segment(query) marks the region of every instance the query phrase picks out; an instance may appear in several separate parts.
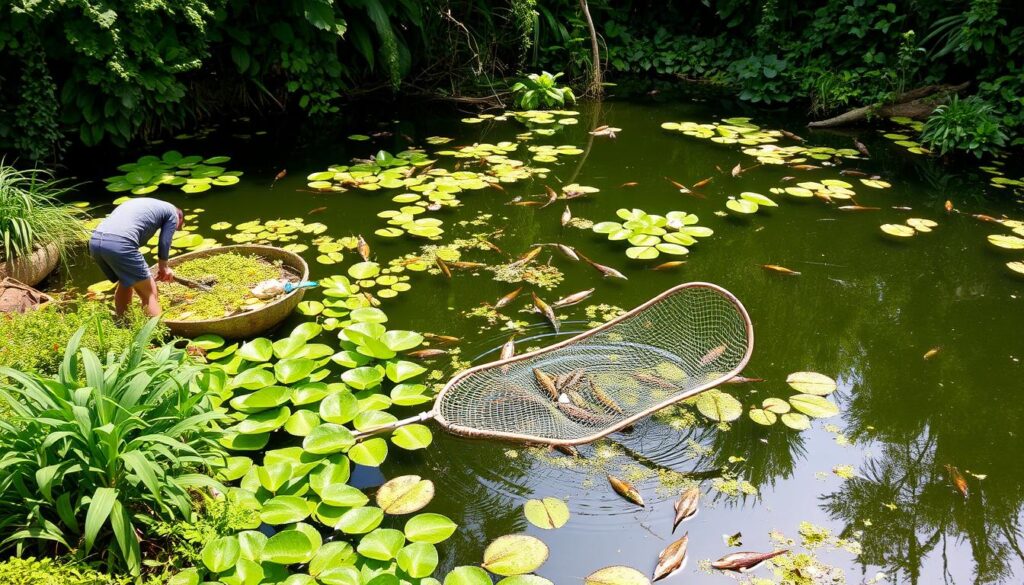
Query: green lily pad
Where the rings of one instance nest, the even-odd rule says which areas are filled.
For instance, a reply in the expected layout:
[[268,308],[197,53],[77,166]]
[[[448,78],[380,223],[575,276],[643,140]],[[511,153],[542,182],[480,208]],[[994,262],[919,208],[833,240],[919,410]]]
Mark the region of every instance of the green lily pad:
[[452,570],[444,579],[443,585],[493,585],[493,582],[487,572],[478,567],[472,566],[460,566]]
[[826,418],[834,416],[838,414],[839,410],[837,406],[822,396],[810,394],[799,394],[789,398],[790,404],[797,410],[808,416],[816,418]]
[[434,544],[440,543],[450,537],[457,530],[457,525],[450,519],[444,515],[433,513],[425,513],[416,515],[408,520],[404,528],[404,533],[409,541]]
[[355,438],[347,428],[337,424],[325,423],[316,427],[303,441],[303,449],[308,452],[316,454],[330,454],[349,450],[355,443]]
[[650,585],[650,580],[643,574],[632,568],[624,566],[611,566],[600,569],[589,575],[584,579],[584,585]]
[[433,436],[431,430],[424,425],[417,424],[413,424],[398,428],[392,435],[391,438],[392,443],[401,448],[407,450],[413,450],[424,449],[432,443]]
[[299,530],[284,530],[274,535],[268,539],[263,549],[261,559],[266,562],[284,565],[288,565],[308,562],[315,555],[315,550],[308,536]]
[[430,576],[434,571],[438,565],[439,559],[436,547],[434,545],[426,543],[411,543],[400,550],[396,556],[396,561],[401,569],[414,578],[422,578]]
[[405,544],[405,536],[401,531],[393,529],[384,529],[378,528],[362,537],[356,551],[365,557],[381,561],[388,561],[394,559]]
[[741,416],[743,412],[742,404],[732,396],[723,392],[716,390],[710,390],[699,395],[696,399],[694,403],[699,411],[705,416],[712,420],[723,422],[727,422],[735,420]]
[[430,480],[426,480],[417,475],[407,475],[398,477],[388,481],[379,488],[376,497],[377,504],[385,513],[398,515],[412,513],[424,508],[434,497],[434,484]]
[[527,501],[524,506],[524,512],[527,519],[530,523],[540,528],[547,529],[554,529],[559,528],[565,524],[569,519],[570,514],[567,506],[564,501],[557,498],[548,497],[542,500],[532,499]]
[[349,510],[342,515],[335,528],[347,534],[362,534],[370,532],[379,526],[382,521],[384,516],[383,511],[378,508],[369,506]]
[[823,396],[830,394],[836,390],[837,386],[836,382],[829,377],[819,373],[813,372],[796,372],[791,374],[787,377],[786,381],[791,387],[799,392]]
[[504,576],[523,574],[532,572],[542,565],[548,558],[548,547],[541,541],[534,537],[522,534],[515,534],[500,537],[491,543],[484,551],[484,560],[481,566],[485,569],[493,573]]
[[378,467],[386,458],[388,451],[387,442],[381,438],[372,438],[357,444],[350,449],[348,454],[351,460],[358,464],[370,467]]

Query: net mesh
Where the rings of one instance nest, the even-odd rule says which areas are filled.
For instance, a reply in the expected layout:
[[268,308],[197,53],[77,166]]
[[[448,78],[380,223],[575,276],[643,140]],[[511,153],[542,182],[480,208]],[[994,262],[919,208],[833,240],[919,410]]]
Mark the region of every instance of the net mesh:
[[437,401],[439,421],[455,433],[479,436],[492,436],[533,442],[564,443],[587,442],[607,434],[657,410],[729,379],[747,362],[751,332],[745,310],[731,295],[713,285],[691,284],[674,288],[608,326],[593,330],[535,354],[479,366],[453,379]]

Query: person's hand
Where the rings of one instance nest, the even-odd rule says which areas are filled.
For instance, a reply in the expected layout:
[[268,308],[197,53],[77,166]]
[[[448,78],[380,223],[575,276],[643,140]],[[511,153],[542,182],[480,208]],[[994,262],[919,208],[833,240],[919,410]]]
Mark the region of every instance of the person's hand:
[[174,279],[174,274],[172,270],[168,266],[161,264],[158,269],[155,279],[161,282],[172,282]]

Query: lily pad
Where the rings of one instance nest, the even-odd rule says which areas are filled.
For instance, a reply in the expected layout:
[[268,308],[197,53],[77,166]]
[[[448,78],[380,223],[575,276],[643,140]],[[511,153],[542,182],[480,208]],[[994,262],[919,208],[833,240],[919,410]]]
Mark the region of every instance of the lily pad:
[[532,572],[542,565],[548,558],[548,547],[541,541],[534,537],[522,534],[514,534],[500,537],[492,542],[484,551],[484,560],[481,566],[485,569],[493,573],[504,576],[524,574]]
[[423,508],[434,498],[434,484],[430,480],[426,480],[417,475],[407,475],[394,478],[381,486],[376,496],[377,505],[387,514],[407,514],[415,512]]
[[838,414],[839,410],[837,406],[825,398],[821,396],[810,394],[799,394],[789,398],[789,401],[795,409],[810,417],[819,418],[826,418],[834,416]]
[[263,548],[261,560],[267,562],[284,565],[288,565],[308,562],[316,552],[308,536],[299,530],[284,530],[269,538]]
[[646,576],[635,569],[624,566],[611,566],[600,569],[589,575],[584,579],[584,585],[650,585],[650,581]]
[[414,578],[422,578],[430,576],[434,571],[438,565],[439,559],[436,547],[434,545],[426,543],[411,543],[400,550],[396,556],[396,561],[401,569]]
[[885,233],[891,236],[903,238],[914,236],[916,232],[916,230],[909,226],[900,224],[884,224],[879,227]]
[[416,515],[407,521],[404,528],[404,532],[409,541],[434,544],[440,543],[450,537],[457,530],[457,525],[450,519],[444,515],[433,513],[425,513]]
[[699,411],[705,416],[712,420],[723,422],[727,422],[735,420],[741,416],[743,412],[742,404],[736,399],[730,395],[717,390],[711,390],[701,394],[695,399],[694,403]]
[[379,528],[367,534],[361,539],[356,551],[365,557],[381,561],[388,561],[394,559],[405,543],[405,536],[400,530]]
[[381,438],[373,438],[357,444],[350,449],[348,453],[351,460],[358,464],[370,467],[378,467],[386,458],[388,451],[387,442]]
[[493,581],[486,571],[478,567],[472,566],[460,566],[452,570],[444,579],[443,585],[492,585]]
[[791,374],[787,377],[786,381],[793,389],[803,393],[824,396],[833,393],[837,388],[837,384],[832,378],[816,372],[796,372]]
[[413,424],[398,428],[392,435],[391,439],[392,443],[401,448],[407,450],[414,450],[423,449],[431,444],[433,437],[431,430],[424,425],[418,424]]
[[532,524],[543,529],[553,529],[560,528],[569,520],[570,512],[565,502],[557,498],[548,497],[541,500],[535,499],[528,500],[524,506],[524,512],[527,519]]
[[810,419],[804,414],[789,412],[780,416],[780,421],[788,427],[798,431],[810,428]]
[[748,411],[749,418],[754,422],[761,425],[768,426],[774,424],[777,420],[777,416],[774,412],[767,410],[754,408]]

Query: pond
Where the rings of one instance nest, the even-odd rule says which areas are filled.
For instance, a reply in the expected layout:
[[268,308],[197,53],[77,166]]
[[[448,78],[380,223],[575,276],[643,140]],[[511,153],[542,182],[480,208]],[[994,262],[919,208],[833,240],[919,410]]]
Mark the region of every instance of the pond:
[[[240,120],[202,135],[74,163],[79,176],[98,179],[113,174],[118,164],[174,148],[185,154],[230,155],[229,169],[245,171],[238,184],[191,195],[166,187],[153,194],[196,213],[197,233],[230,243],[213,225],[296,218],[324,224],[333,237],[364,235],[380,263],[478,233],[503,250],[463,249],[462,262],[508,263],[540,243],[564,243],[629,278],[613,279],[546,246],[534,260],[552,288],[527,286],[522,295],[495,314],[489,307],[522,284],[501,282],[485,267],[405,273],[411,289],[383,302],[393,325],[457,338],[461,365],[493,361],[514,328],[519,352],[560,341],[682,282],[706,280],[728,289],[744,303],[753,321],[757,345],[743,375],[765,381],[723,386],[748,409],[769,398],[796,394],[784,381],[792,372],[815,371],[836,379],[838,415],[814,420],[806,431],[757,424],[746,414],[721,425],[688,408],[674,409],[580,451],[580,460],[539,448],[450,436],[435,426],[435,441],[426,451],[394,452],[381,468],[357,468],[355,484],[368,489],[403,473],[433,479],[438,492],[429,509],[450,516],[461,528],[441,549],[440,576],[455,565],[478,564],[485,544],[506,533],[525,532],[543,539],[552,554],[537,573],[559,584],[577,583],[597,568],[622,563],[649,574],[672,535],[673,503],[688,484],[701,483],[701,512],[675,532],[689,532],[689,566],[669,582],[722,583],[728,579],[705,562],[739,550],[770,551],[781,547],[812,554],[816,564],[801,570],[806,582],[830,583],[842,571],[847,583],[879,582],[879,571],[897,583],[1020,583],[1024,556],[1019,539],[1024,499],[1024,401],[1021,392],[1024,375],[1024,281],[1005,267],[1023,255],[987,243],[988,234],[1012,234],[1010,227],[973,218],[972,214],[1023,219],[1018,195],[990,183],[992,175],[974,166],[950,164],[909,151],[875,129],[857,132],[871,156],[810,158],[807,168],[759,163],[738,144],[724,144],[660,128],[664,122],[718,123],[740,115],[763,128],[800,133],[811,147],[853,150],[850,133],[805,132],[802,119],[787,113],[758,111],[715,99],[681,99],[663,95],[579,106],[578,124],[530,125],[555,132],[521,137],[528,125],[422,104],[354,112],[343,125],[309,123],[299,130],[284,120],[263,127]],[[424,214],[443,220],[440,240],[374,235],[388,223],[377,214],[409,204],[391,200],[403,190],[320,192],[307,186],[307,175],[385,150],[395,154],[411,146],[410,139],[437,159],[434,168],[482,170],[481,157],[457,158],[432,153],[478,143],[521,142],[511,157],[529,161],[528,145],[572,145],[582,151],[531,164],[551,169],[547,175],[456,194],[462,205]],[[616,220],[620,207],[660,215],[682,210],[714,232],[690,247],[689,254],[645,260],[627,258],[627,244],[579,226]],[[528,498],[565,498],[572,518],[558,530],[540,530],[527,522],[521,508]],[[531,288],[548,302],[593,287],[594,294],[579,304],[556,310],[563,319],[558,335],[528,302]],[[846,181],[854,199],[800,197],[771,191],[822,180]],[[338,264],[322,264],[315,245],[304,252],[314,279],[342,273],[361,258],[345,249]],[[744,216],[726,210],[726,200],[745,192],[763,194],[779,204]],[[576,183],[600,191],[544,207],[511,201],[547,201],[546,190]],[[621,498],[607,485],[606,472],[633,482],[647,501],[643,509]],[[938,224],[909,238],[887,237],[879,227],[925,218]],[[78,258],[70,283],[84,288],[101,278],[87,258]],[[101,215],[115,197],[95,182],[92,200]],[[454,373],[450,354],[430,362],[448,377]],[[587,133],[602,124],[621,129],[612,137]],[[952,468],[966,479],[966,498],[953,483]],[[860,181],[876,175],[892,187],[875,188]],[[743,546],[731,548],[723,537],[738,534]],[[430,136],[451,137],[447,144],[426,144]],[[295,313],[283,330],[310,318]],[[764,268],[764,264],[786,267],[799,276]],[[675,259],[686,263],[657,270],[651,268]],[[566,204],[576,220],[562,226]],[[410,416],[427,405],[399,409]],[[840,210],[849,204],[877,210]],[[800,144],[780,136],[781,147]],[[1006,177],[1024,173],[1007,165]],[[773,577],[763,567],[751,575]]]

